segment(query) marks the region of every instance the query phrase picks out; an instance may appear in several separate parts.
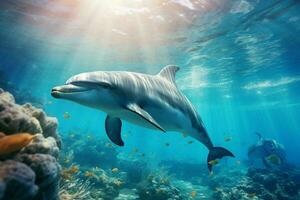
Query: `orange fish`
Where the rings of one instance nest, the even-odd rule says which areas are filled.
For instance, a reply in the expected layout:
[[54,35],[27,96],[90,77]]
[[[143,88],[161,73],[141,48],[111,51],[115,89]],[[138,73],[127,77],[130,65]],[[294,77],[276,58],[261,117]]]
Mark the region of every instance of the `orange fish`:
[[70,119],[71,115],[67,112],[66,111],[63,115],[64,119]]
[[194,198],[196,197],[197,193],[196,191],[192,191],[191,193],[191,197]]
[[20,150],[31,142],[35,136],[28,133],[21,133],[10,135],[5,135],[4,133],[0,132],[0,155],[4,155],[12,153]]

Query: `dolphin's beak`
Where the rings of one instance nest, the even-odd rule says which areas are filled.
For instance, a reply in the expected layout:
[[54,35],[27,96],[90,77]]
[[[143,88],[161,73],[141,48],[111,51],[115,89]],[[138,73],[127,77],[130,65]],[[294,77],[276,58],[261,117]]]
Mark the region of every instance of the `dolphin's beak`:
[[51,95],[55,98],[62,98],[67,95],[70,94],[91,90],[92,89],[80,86],[76,86],[72,84],[68,84],[66,85],[58,86],[53,88],[51,92]]

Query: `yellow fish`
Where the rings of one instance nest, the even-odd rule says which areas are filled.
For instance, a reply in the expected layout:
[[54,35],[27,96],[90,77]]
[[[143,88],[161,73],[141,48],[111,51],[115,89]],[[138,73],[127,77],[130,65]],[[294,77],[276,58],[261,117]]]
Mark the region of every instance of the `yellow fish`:
[[220,162],[216,159],[214,160],[212,160],[208,162],[209,164],[213,166],[219,163]]
[[66,164],[70,163],[70,160],[69,159],[65,159],[64,162]]
[[112,168],[111,171],[113,173],[118,173],[119,171],[119,169],[117,168]]
[[273,154],[269,155],[266,159],[270,162],[275,165],[277,165],[281,164],[281,160],[277,155]]
[[196,197],[197,193],[196,191],[192,191],[191,193],[191,197],[194,198]]
[[66,112],[63,114],[63,118],[66,119],[70,119],[71,116],[70,115],[68,112]]

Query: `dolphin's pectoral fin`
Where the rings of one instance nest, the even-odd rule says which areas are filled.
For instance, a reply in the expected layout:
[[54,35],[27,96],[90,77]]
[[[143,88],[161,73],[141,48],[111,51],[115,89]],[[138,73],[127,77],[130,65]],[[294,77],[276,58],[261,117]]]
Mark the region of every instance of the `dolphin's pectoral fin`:
[[105,122],[105,127],[107,135],[111,141],[115,144],[120,146],[124,146],[124,142],[122,140],[121,135],[122,121],[118,118],[112,117],[108,115],[107,116]]
[[126,107],[128,110],[138,115],[144,120],[145,120],[158,129],[164,132],[166,132],[153,118],[148,112],[144,110],[139,106],[136,104],[128,104]]

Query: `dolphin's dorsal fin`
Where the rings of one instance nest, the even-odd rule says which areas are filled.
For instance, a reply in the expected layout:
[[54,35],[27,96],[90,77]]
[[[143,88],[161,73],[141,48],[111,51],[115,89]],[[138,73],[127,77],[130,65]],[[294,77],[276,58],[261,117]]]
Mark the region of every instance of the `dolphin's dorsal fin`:
[[158,73],[158,76],[160,76],[168,80],[172,83],[176,85],[175,82],[175,77],[176,73],[180,68],[176,66],[172,65],[169,65],[165,67]]

